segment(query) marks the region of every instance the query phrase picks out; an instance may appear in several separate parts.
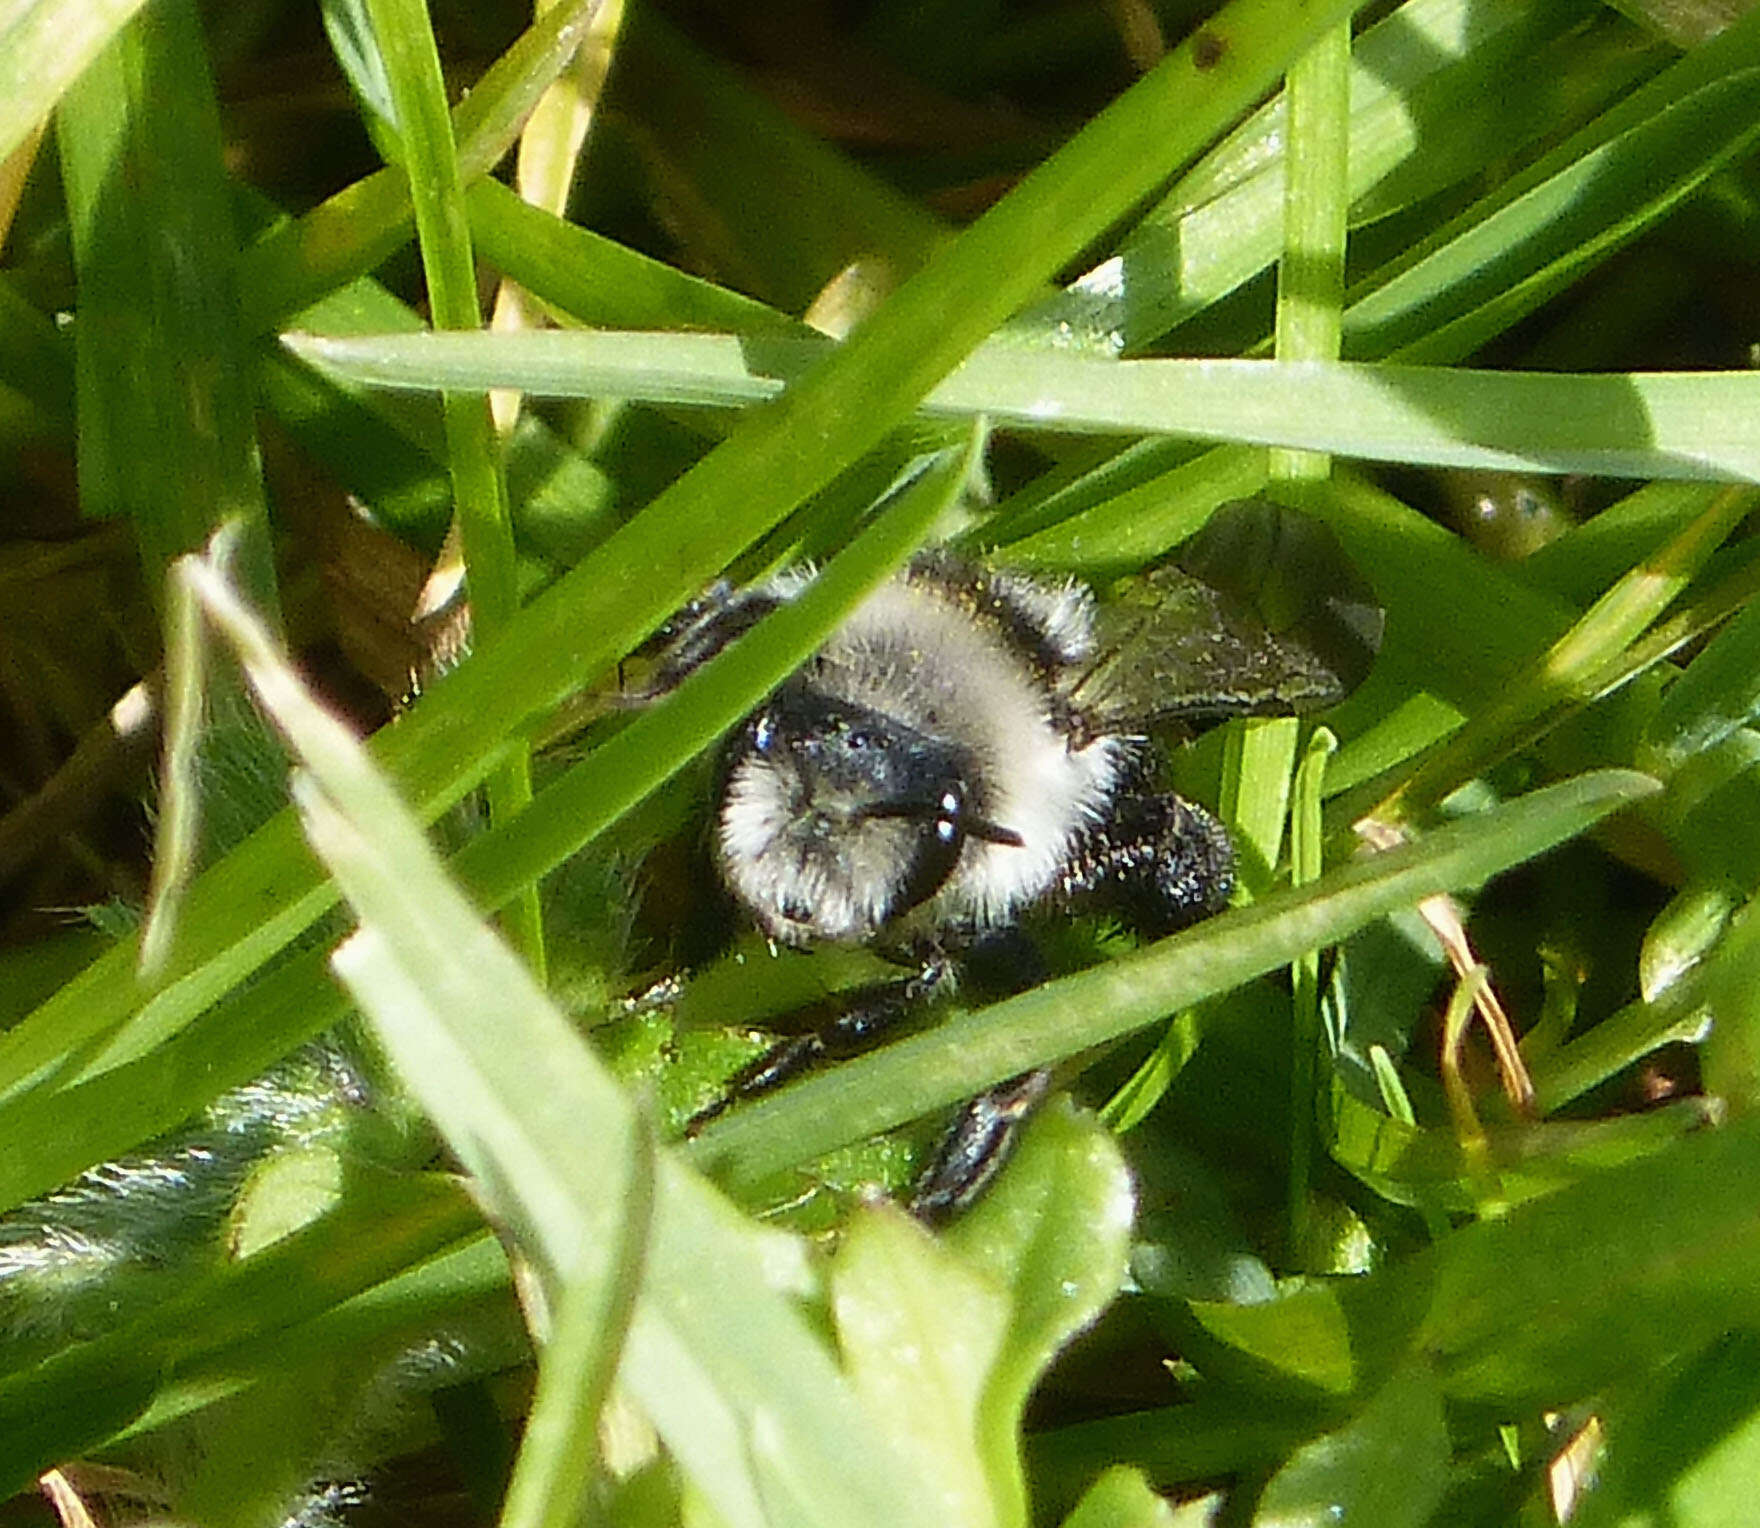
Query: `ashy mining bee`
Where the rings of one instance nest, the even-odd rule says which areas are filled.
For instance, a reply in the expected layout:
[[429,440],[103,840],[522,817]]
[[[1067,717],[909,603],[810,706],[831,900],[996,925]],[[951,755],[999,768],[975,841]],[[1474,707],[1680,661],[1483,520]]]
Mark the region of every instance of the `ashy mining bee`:
[[[1319,525],[1252,501],[1223,509],[1178,564],[1145,576],[1103,608],[1087,585],[981,565],[939,549],[923,552],[855,609],[835,634],[738,727],[722,748],[710,841],[714,867],[735,904],[775,945],[859,944],[878,948],[912,974],[856,994],[827,1026],[780,1042],[746,1069],[698,1125],[737,1099],[770,1090],[822,1057],[852,1051],[909,1013],[987,945],[1016,938],[1025,915],[1054,909],[1110,915],[1146,938],[1170,933],[1222,909],[1234,888],[1234,851],[1226,830],[1207,809],[1158,787],[1150,730],[1173,719],[1192,727],[1229,716],[1314,710],[1338,700],[1362,674],[1379,641],[1380,613],[1353,578],[1339,575],[1301,600],[1301,620],[1280,630],[1222,584],[1279,594],[1265,576],[1324,547],[1336,569],[1344,559]],[[1047,1073],[1035,1070],[979,1097],[964,1107],[913,1194],[912,1209],[930,1220],[952,1213],[977,1194],[1004,1160],[1015,1126],[1047,1088]],[[654,686],[662,691],[808,585],[811,573],[788,572],[739,593],[717,590],[673,623]]]

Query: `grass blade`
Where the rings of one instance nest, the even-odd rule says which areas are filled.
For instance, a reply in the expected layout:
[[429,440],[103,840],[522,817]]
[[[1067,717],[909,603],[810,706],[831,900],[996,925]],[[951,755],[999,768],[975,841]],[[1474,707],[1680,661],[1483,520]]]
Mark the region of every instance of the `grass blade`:
[[[1760,397],[1760,382],[1747,372],[1557,374],[1355,363],[1170,360],[1115,361],[1000,344],[983,347],[923,401],[926,412],[944,416],[980,414],[1020,429],[1165,434],[1305,449],[1368,459],[1467,467],[1637,477],[1760,481],[1760,453],[1746,424]],[[830,341],[599,331],[484,335],[284,336],[293,353],[344,378],[391,387],[510,386],[553,396],[618,395],[671,403],[741,405],[776,398],[830,349]]]
[[1655,782],[1634,773],[1611,771],[1545,789],[1491,813],[1438,830],[1417,844],[1339,868],[1312,886],[1284,892],[1217,918],[1104,967],[1067,977],[789,1087],[773,1098],[757,1100],[713,1122],[692,1144],[692,1155],[737,1184],[754,1184],[770,1173],[970,1096],[975,1090],[1131,1032],[1183,1007],[1249,980],[1419,898],[1477,882],[1576,834],[1604,816],[1655,794]]

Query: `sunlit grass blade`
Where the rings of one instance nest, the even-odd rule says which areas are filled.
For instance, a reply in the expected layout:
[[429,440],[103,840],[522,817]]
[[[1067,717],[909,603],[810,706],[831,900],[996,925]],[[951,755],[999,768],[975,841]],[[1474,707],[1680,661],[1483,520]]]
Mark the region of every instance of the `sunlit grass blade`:
[[[1196,531],[1220,503],[1257,494],[1267,483],[1266,453],[1258,448],[1223,447],[1210,449],[1167,470],[1113,492],[1106,465],[1044,504],[1041,512],[979,528],[987,544],[1002,548],[1007,559],[1045,567],[1102,569],[1140,567]],[[1166,449],[1177,443],[1162,440],[1145,444]]]
[[[1114,361],[1000,344],[983,347],[924,400],[925,411],[946,415],[978,414],[1026,430],[1146,432],[1305,449],[1361,458],[1452,466],[1642,477],[1760,480],[1760,449],[1746,423],[1760,396],[1760,380],[1746,372],[1555,374],[1351,363],[1182,360]],[[678,404],[744,405],[774,398],[824,354],[830,343],[780,338],[597,331],[478,336],[400,335],[337,338],[291,333],[283,341],[296,355],[350,380],[410,388],[515,386],[551,396],[617,395]]]
[[[343,725],[318,707],[210,567],[192,566],[188,573],[208,614],[236,647],[251,682],[307,772],[295,779],[308,832],[343,882],[362,926],[332,957],[400,1069],[473,1175],[484,1203],[545,1277],[553,1305],[567,1300],[566,1286],[582,1278],[617,1281],[605,1263],[625,1238],[637,1130],[632,1102],[446,875],[418,824]],[[858,1402],[778,1274],[792,1258],[757,1233],[682,1166],[661,1163],[648,1265],[629,1335],[624,1377],[688,1475],[731,1524],[768,1522],[763,1503],[786,1501],[793,1522],[839,1525],[941,1522],[929,1490],[864,1427]],[[720,1275],[706,1285],[700,1275],[706,1257]],[[530,1088],[534,1065],[544,1071],[544,1089]],[[766,1442],[754,1451],[745,1442],[756,1427]]]
[[[1288,133],[1285,161],[1282,246],[1278,262],[1274,354],[1282,362],[1335,361],[1339,358],[1348,200],[1351,35],[1348,24],[1327,33],[1291,68],[1286,89]],[[1272,449],[1268,462],[1270,480],[1297,494],[1299,483],[1326,478],[1331,463],[1324,453]]]
[[[368,273],[410,236],[414,217],[407,178],[400,169],[388,167],[346,188],[307,213],[270,231],[246,251],[240,266],[245,331],[262,332],[349,281]],[[460,173],[467,183],[487,173],[504,155],[539,96],[575,53],[587,14],[598,0],[572,0],[547,10],[486,73],[455,111]]]
[[[1748,39],[1744,66],[1676,98],[1667,88],[1704,78],[1697,59],[1665,74],[1525,175],[1507,184],[1399,263],[1394,272],[1374,275],[1351,298],[1344,325],[1345,354],[1354,357],[1391,356],[1414,361],[1454,360],[1471,352],[1650,225],[1723,166],[1739,159],[1755,142],[1760,76],[1752,66],[1760,56],[1760,31],[1752,24],[1730,43]],[[1634,120],[1632,108],[1641,100],[1650,110]]]
[[[411,541],[436,545],[452,513],[444,427],[437,398],[352,386],[321,376],[280,350],[264,356],[259,374],[267,403],[304,448],[372,508],[376,517]],[[539,417],[527,413],[503,445],[509,495],[517,529],[528,521],[569,524],[584,545],[593,543],[615,527],[609,511],[617,489],[607,474]],[[372,279],[362,277],[307,308],[300,319],[326,332],[417,332],[425,328],[417,313]]]
[[1165,1015],[1287,963],[1308,949],[1340,938],[1378,916],[1432,893],[1474,884],[1579,832],[1606,815],[1655,794],[1655,782],[1633,773],[1607,772],[1540,791],[1488,814],[1437,831],[1415,845],[1341,867],[1310,887],[1277,894],[1106,966],[1049,983],[1022,996],[948,1021],[931,1034],[908,1039],[724,1116],[695,1139],[692,1154],[735,1183],[757,1183],[766,1174],[970,1096],[973,1090],[1132,1032]]
[[[1557,80],[1561,69],[1581,79],[1583,91],[1609,98],[1621,77],[1596,41],[1620,26],[1614,22],[1586,36],[1571,27],[1581,13],[1569,5],[1412,0],[1358,38],[1349,89],[1349,178],[1345,190],[1358,215],[1380,214],[1482,168],[1472,146],[1492,143],[1505,155],[1582,105],[1582,97]],[[1059,332],[1108,350],[1135,351],[1227,295],[1274,262],[1280,246],[1287,100],[1280,94],[1204,157],[1130,233],[1118,252],[1019,321],[1027,332]],[[1547,86],[1543,94],[1512,79],[1526,71]]]
[[[432,322],[436,330],[477,331],[481,323],[474,256],[464,201],[464,183],[448,110],[438,48],[429,24],[425,0],[364,0],[374,45],[388,91],[413,205]],[[448,391],[442,394],[448,465],[470,599],[473,644],[486,648],[499,641],[518,604],[517,569],[500,448],[486,393]],[[491,770],[484,785],[492,822],[514,816],[531,802],[532,789],[530,744],[521,744]],[[542,983],[547,966],[541,910],[535,886],[524,890],[506,912],[508,932]]]
[[1737,727],[1749,724],[1760,710],[1757,677],[1760,673],[1760,602],[1753,602],[1705,649],[1696,656],[1665,694],[1645,740],[1660,760],[1675,764],[1717,745]]
[[581,1281],[563,1288],[542,1353],[538,1380],[503,1507],[502,1528],[567,1528],[580,1520],[601,1483],[602,1465],[598,1440],[602,1411],[618,1371],[639,1290],[652,1229],[657,1147],[644,1119],[638,1116],[632,1155],[633,1171],[625,1183],[622,1235],[602,1283]]
[[198,607],[187,589],[173,579],[166,598],[165,719],[157,832],[147,911],[140,938],[139,957],[142,977],[150,983],[161,975],[174,935],[185,887],[196,870],[199,851],[200,784],[197,765],[201,725],[207,689],[206,646]]
[[12,154],[49,115],[63,94],[139,10],[144,0],[40,0],[36,3],[12,5],[0,26],[0,160]]
[[774,308],[678,269],[523,202],[497,180],[485,179],[471,187],[467,199],[474,237],[483,257],[553,311],[582,324],[629,328],[734,330],[740,332],[801,332],[801,326]]
[[1392,822],[1426,809],[1532,735],[1532,727],[1550,709],[1595,695],[1601,675],[1683,588],[1736,525],[1760,502],[1755,491],[1730,488],[1721,494],[1673,540],[1622,579],[1532,666],[1528,676],[1489,708],[1475,715],[1447,745],[1407,779],[1377,812]]
[[[1291,966],[1292,996],[1291,1125],[1288,1222],[1291,1247],[1299,1257],[1306,1250],[1309,1219],[1308,1197],[1318,1109],[1323,1034],[1321,1008],[1320,951],[1304,952]],[[1291,885],[1296,888],[1314,883],[1322,873],[1324,838],[1321,822],[1321,787],[1326,764],[1336,747],[1336,738],[1322,726],[1309,740],[1295,775],[1290,827]]]

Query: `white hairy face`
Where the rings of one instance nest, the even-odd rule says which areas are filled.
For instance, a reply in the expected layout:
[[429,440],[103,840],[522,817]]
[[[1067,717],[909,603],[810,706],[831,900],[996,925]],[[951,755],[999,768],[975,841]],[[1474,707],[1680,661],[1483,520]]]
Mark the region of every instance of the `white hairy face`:
[[[956,750],[964,761],[957,782],[967,810],[1009,843],[968,836],[944,882],[917,915],[931,926],[1004,926],[1054,885],[1078,831],[1103,816],[1123,769],[1123,746],[1116,738],[1076,738],[1059,710],[1058,679],[1091,648],[1091,607],[1081,586],[997,577],[990,586],[1030,635],[1035,652],[1025,652],[1021,633],[974,612],[973,589],[919,566],[877,590],[852,616],[805,671],[814,694],[873,713]],[[784,942],[867,941],[910,910],[907,886],[932,820],[862,816],[860,797],[817,774],[789,749],[754,746],[741,753],[729,771],[717,832],[717,857],[723,878],[770,936]]]

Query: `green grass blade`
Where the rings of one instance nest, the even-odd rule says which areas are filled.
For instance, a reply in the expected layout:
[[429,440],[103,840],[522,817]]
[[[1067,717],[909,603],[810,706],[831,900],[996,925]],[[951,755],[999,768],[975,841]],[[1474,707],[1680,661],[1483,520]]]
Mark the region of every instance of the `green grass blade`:
[[48,116],[63,95],[141,8],[143,0],[38,0],[34,3],[10,6],[0,29],[0,161],[11,155]]
[[[407,239],[414,224],[408,179],[401,170],[388,167],[339,192],[307,213],[272,230],[247,250],[240,266],[244,329],[250,333],[265,332],[343,284],[368,273]],[[488,71],[455,110],[455,133],[461,177],[468,183],[488,173],[512,145],[528,113],[577,50],[594,0],[573,0],[546,10]]]
[[[927,413],[946,416],[980,414],[1017,428],[1166,434],[1304,449],[1367,459],[1494,469],[1713,480],[1760,480],[1760,454],[1745,423],[1760,397],[1760,382],[1747,372],[1557,374],[1354,363],[1167,360],[1114,361],[998,343],[982,347],[923,402]],[[659,402],[731,406],[770,400],[832,350],[830,342],[714,335],[551,332],[493,335],[284,336],[294,354],[344,378],[391,387],[508,386],[555,396],[621,395]]]
[[1660,760],[1676,765],[1719,744],[1737,727],[1748,725],[1760,711],[1760,602],[1754,602],[1698,654],[1668,689],[1652,722],[1645,741]]
[[[1286,149],[1283,242],[1279,267],[1274,350],[1279,361],[1336,361],[1339,355],[1348,201],[1350,29],[1348,24],[1327,33],[1292,67],[1286,91],[1289,139]],[[1272,450],[1268,465],[1272,482],[1287,484],[1326,478],[1331,466],[1324,454]]]
[[1679,593],[1721,543],[1759,501],[1754,491],[1730,488],[1720,494],[1668,544],[1620,580],[1531,667],[1530,674],[1490,706],[1474,715],[1443,749],[1403,782],[1383,809],[1392,821],[1426,810],[1532,735],[1531,728],[1551,710],[1595,695],[1599,677]]
[[200,845],[200,787],[198,764],[201,724],[208,686],[205,638],[197,605],[187,589],[173,579],[166,596],[165,661],[162,687],[164,713],[158,821],[147,908],[140,939],[140,971],[149,984],[160,977],[173,939],[184,890],[197,867]]
[[[584,325],[627,328],[732,330],[738,332],[799,332],[801,326],[770,306],[672,267],[529,204],[499,182],[487,178],[471,187],[467,198],[472,230],[482,257],[556,313]],[[301,317],[305,327],[325,328]]]
[[1759,134],[1760,76],[1751,66],[1654,107],[1654,114],[1592,145],[1544,179],[1512,196],[1509,185],[1469,212],[1390,277],[1370,277],[1370,290],[1353,295],[1344,326],[1345,354],[1355,357],[1392,355],[1411,361],[1453,360],[1470,353],[1659,219],[1720,168],[1746,155]]
[[[264,357],[260,377],[267,401],[297,440],[406,539],[437,547],[451,517],[451,494],[443,472],[447,456],[444,426],[437,399],[353,386],[320,376],[282,351]],[[617,490],[606,472],[562,439],[547,423],[527,412],[504,445],[509,494],[517,531],[531,521],[572,524],[583,542],[596,543],[616,525],[610,509]],[[331,294],[300,314],[301,322],[335,333],[416,332],[426,327],[414,311],[373,280],[362,278]]]
[[1102,968],[1067,977],[804,1081],[713,1122],[692,1144],[692,1154],[735,1183],[756,1183],[769,1173],[970,1096],[976,1089],[1132,1032],[1176,1010],[1269,971],[1414,899],[1480,881],[1573,835],[1610,813],[1654,794],[1655,782],[1628,772],[1608,772],[1547,789],[1480,817],[1439,830],[1418,844],[1339,868],[1313,886],[1279,894],[1217,918]]
[[[365,0],[395,119],[410,189],[434,329],[477,332],[481,324],[474,260],[458,153],[448,112],[439,56],[424,0]],[[448,463],[470,597],[473,644],[487,648],[499,641],[518,604],[517,567],[498,440],[486,393],[448,391],[442,395]],[[492,769],[485,783],[491,821],[510,819],[529,805],[532,793],[530,745],[521,745]],[[546,968],[543,923],[536,887],[524,890],[507,912],[508,932],[542,982]]]
[[638,1115],[632,1174],[627,1181],[621,1239],[602,1283],[579,1282],[563,1290],[542,1355],[538,1379],[500,1521],[503,1528],[568,1528],[581,1521],[600,1483],[602,1468],[598,1439],[602,1411],[615,1379],[635,1306],[652,1229],[656,1144]]
[[235,233],[223,171],[220,122],[196,7],[187,0],[167,0],[124,27],[68,94],[57,121],[78,282],[77,373],[82,508],[87,515],[129,517],[135,529],[149,586],[157,596],[169,560],[201,544],[218,524],[237,518],[250,527],[242,572],[265,609],[275,609],[274,581],[238,311]]
[[[627,1236],[635,1107],[448,877],[415,820],[346,729],[314,703],[250,618],[207,568],[189,573],[307,771],[295,783],[312,841],[339,875],[363,925],[332,957],[397,1065],[447,1135],[496,1218],[546,1277],[554,1304],[577,1279],[618,1282],[607,1262]],[[792,1521],[825,1525],[937,1523],[929,1489],[880,1447],[828,1351],[776,1277],[778,1253],[677,1163],[662,1163],[649,1265],[630,1333],[625,1380],[697,1486],[731,1524],[766,1524],[769,1503],[785,1503]],[[546,1086],[533,1093],[533,1066],[542,1067]],[[705,1285],[700,1272],[706,1258],[719,1274]]]
[[[1349,84],[1347,199],[1360,219],[1482,170],[1469,148],[1475,131],[1505,155],[1583,105],[1583,94],[1611,96],[1622,77],[1573,25],[1582,14],[1575,6],[1475,0],[1411,0],[1360,38]],[[1287,97],[1280,94],[1202,159],[1132,231],[1117,253],[1020,321],[1022,328],[1063,333],[1107,350],[1136,351],[1238,288],[1276,259],[1281,243]],[[1552,70],[1544,96],[1519,88],[1511,73]],[[1558,79],[1560,70],[1581,82],[1576,93]]]

